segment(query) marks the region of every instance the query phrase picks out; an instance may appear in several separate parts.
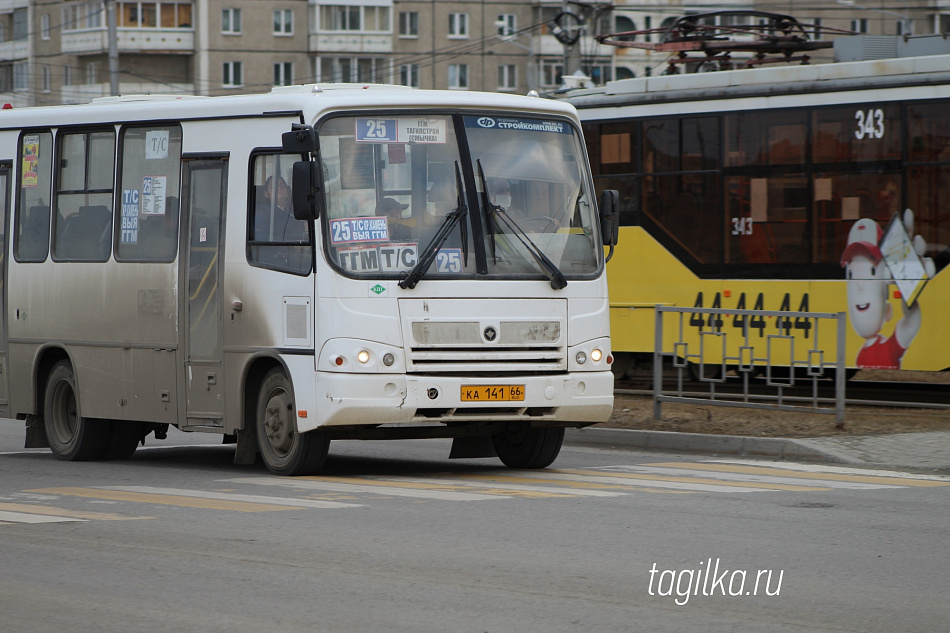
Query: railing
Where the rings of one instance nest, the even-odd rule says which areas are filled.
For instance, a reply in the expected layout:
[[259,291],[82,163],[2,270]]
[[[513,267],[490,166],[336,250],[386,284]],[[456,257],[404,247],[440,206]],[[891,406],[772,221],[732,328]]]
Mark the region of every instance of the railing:
[[[655,324],[653,417],[660,420],[662,402],[697,404],[834,414],[838,428],[844,428],[846,370],[845,365],[846,313],[825,313],[673,307],[657,306]],[[669,359],[675,374],[676,388],[664,393],[664,358]],[[699,382],[708,386],[708,392],[684,392],[684,378],[690,378],[691,370]],[[834,381],[834,398],[819,398],[819,380],[826,380],[832,376]],[[764,328],[754,326],[755,322],[774,318],[779,334],[764,334]],[[664,339],[664,315],[674,314],[676,330]],[[795,388],[800,394],[796,381],[811,388],[811,396],[791,395],[786,391]],[[735,332],[731,334],[722,327],[726,318],[732,318]],[[750,387],[764,387],[775,391],[767,394],[752,393]],[[717,387],[729,381],[731,391],[717,393]],[[753,377],[763,371],[765,380],[752,382]],[[803,330],[805,335],[793,336],[792,330]],[[835,328],[830,335],[821,333],[829,327]],[[752,340],[755,329],[760,335]]]

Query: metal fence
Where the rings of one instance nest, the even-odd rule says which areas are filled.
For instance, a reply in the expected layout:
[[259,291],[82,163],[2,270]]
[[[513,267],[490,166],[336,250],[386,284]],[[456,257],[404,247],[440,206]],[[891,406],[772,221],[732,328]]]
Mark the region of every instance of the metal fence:
[[[660,419],[662,403],[667,402],[834,414],[838,428],[844,426],[846,369],[845,365],[846,313],[822,313],[786,311],[740,310],[656,306],[655,326],[653,418]],[[819,381],[826,382],[834,380],[834,398],[819,397]],[[673,368],[675,388],[664,390],[664,366]],[[697,380],[707,387],[705,391],[684,392],[684,383],[691,380],[694,385]],[[777,333],[764,334],[764,327],[754,325],[773,318]],[[806,337],[792,335],[794,330],[806,331]],[[727,319],[732,319],[732,328],[723,327]],[[664,331],[665,325],[675,327],[673,332]],[[716,390],[728,382],[729,389]]]

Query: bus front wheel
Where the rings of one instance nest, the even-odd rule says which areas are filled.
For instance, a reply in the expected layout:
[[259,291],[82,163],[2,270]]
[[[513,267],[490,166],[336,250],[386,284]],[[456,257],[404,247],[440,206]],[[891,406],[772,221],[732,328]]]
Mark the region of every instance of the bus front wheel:
[[264,377],[258,397],[255,421],[260,452],[266,466],[275,474],[289,476],[306,475],[317,471],[324,463],[329,448],[329,436],[323,431],[297,432],[295,410],[290,383],[282,370],[274,368]]
[[492,436],[493,445],[501,461],[510,468],[527,469],[544,468],[550,465],[557,458],[562,445],[565,431],[564,427],[531,428],[524,424],[510,425],[508,429]]
[[67,361],[61,361],[53,366],[47,381],[44,400],[44,425],[50,448],[56,458],[69,461],[81,461],[98,459],[106,448],[109,440],[109,427],[107,421],[81,417],[79,414],[74,374],[71,364]]

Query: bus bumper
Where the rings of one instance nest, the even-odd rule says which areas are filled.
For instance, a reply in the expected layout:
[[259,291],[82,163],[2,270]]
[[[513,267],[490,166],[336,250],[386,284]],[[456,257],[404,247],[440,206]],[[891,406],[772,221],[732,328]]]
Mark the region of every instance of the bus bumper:
[[[552,376],[469,378],[444,376],[366,375],[321,372],[317,374],[313,399],[298,393],[298,409],[302,400],[311,400],[314,409],[298,419],[298,428],[302,433],[322,426],[477,422],[521,420],[538,423],[576,423],[580,425],[607,421],[613,410],[613,373],[608,370],[599,372],[579,372]],[[478,388],[523,386],[524,400],[463,401],[463,394],[471,399],[476,391],[480,397],[493,397],[500,392],[509,396],[511,390],[491,390]]]

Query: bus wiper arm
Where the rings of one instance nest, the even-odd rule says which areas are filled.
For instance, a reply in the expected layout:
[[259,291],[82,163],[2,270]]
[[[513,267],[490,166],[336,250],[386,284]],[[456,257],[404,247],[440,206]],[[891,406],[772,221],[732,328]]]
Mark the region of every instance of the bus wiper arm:
[[[457,207],[448,213],[439,229],[427,246],[422,251],[417,263],[405,278],[401,279],[398,284],[401,288],[410,289],[415,287],[437,256],[439,250],[458,223],[467,216],[468,210],[462,195],[461,175],[457,161],[455,165],[456,173]],[[463,248],[467,251],[467,241],[463,226]]]
[[492,204],[492,222],[497,218],[501,220],[521,242],[534,259],[549,280],[553,289],[560,290],[567,286],[567,282],[563,274],[557,267],[530,238],[522,228],[506,213],[504,209]]

